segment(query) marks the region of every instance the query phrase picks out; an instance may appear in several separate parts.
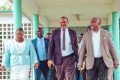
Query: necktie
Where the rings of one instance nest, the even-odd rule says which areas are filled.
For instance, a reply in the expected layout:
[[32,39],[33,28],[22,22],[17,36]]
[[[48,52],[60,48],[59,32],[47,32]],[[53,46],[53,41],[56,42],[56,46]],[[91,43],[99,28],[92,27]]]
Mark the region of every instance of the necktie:
[[63,50],[67,49],[65,47],[65,29],[63,29]]

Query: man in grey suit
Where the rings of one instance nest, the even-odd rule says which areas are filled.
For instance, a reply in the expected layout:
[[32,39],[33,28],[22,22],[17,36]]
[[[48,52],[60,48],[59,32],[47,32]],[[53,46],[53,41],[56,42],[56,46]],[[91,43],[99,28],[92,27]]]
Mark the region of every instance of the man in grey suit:
[[77,41],[76,32],[73,30],[69,28],[68,28],[67,24],[68,26],[68,18],[64,16],[60,18],[60,28],[57,29],[52,32],[52,34],[49,46],[48,57],[48,66],[51,67],[51,65],[55,65],[56,70],[56,74],[57,80],[74,80],[75,64],[76,60],[77,62],[78,56],[78,48]]
[[87,75],[88,80],[111,80],[109,76],[108,78],[108,74],[111,75],[113,75],[109,73],[113,68],[117,68],[118,66],[118,60],[116,56],[115,51],[111,38],[110,33],[105,30],[101,29],[100,27],[101,23],[101,19],[98,17],[93,17],[91,20],[91,25],[90,25],[92,30],[90,30],[85,33],[84,33],[82,45],[81,50],[79,54],[80,54],[79,57],[79,69],[82,70],[83,60],[84,62],[84,57],[86,57],[85,59],[86,63]]

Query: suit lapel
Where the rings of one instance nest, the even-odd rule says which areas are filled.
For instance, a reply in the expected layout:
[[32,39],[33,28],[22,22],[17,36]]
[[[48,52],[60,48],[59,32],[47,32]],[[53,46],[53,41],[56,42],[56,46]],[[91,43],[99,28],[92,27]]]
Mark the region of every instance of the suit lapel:
[[36,37],[35,41],[34,45],[35,43],[35,47],[37,50],[37,39]]
[[57,36],[59,36],[57,38],[59,39],[57,39],[60,46],[62,45],[60,45],[61,41],[61,29],[59,28],[57,32]]
[[103,30],[101,28],[100,35],[100,45],[101,53],[105,52],[103,51],[104,49],[104,36],[105,38]]
[[70,36],[71,44],[73,41],[74,37],[72,33],[71,29],[68,28],[69,36]]
[[44,37],[44,43],[45,41],[44,45],[45,43],[45,49],[47,46],[47,41]]
[[44,38],[45,46],[46,51],[47,51],[49,42],[46,38]]
[[88,33],[89,36],[87,37],[89,37],[88,40],[90,39],[89,44],[90,45],[89,48],[91,49],[91,53],[94,57],[93,45],[92,38],[93,33],[91,29]]
[[100,31],[100,47],[102,48],[103,39],[104,37],[102,29]]

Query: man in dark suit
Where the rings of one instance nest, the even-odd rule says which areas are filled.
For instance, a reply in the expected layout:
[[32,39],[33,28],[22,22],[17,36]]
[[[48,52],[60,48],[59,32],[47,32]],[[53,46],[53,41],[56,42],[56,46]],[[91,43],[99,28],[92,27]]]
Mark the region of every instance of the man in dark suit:
[[45,80],[47,79],[47,75],[48,69],[49,69],[47,64],[48,58],[48,52],[49,40],[43,37],[43,33],[44,33],[42,29],[42,27],[38,27],[38,29],[36,33],[36,35],[39,37],[34,39],[33,38],[32,42],[36,52],[38,61],[39,61],[39,66],[37,70],[36,71],[36,80],[40,80],[40,73],[42,73],[44,77]]
[[69,28],[68,28],[67,24],[68,26],[68,22],[69,22],[67,17],[64,16],[60,18],[60,27],[62,28],[59,28],[53,31],[52,34],[50,43],[49,47],[48,56],[48,65],[50,69],[51,65],[55,65],[56,70],[56,74],[57,80],[74,80],[75,64],[76,60],[77,62],[78,56],[78,48],[77,41],[76,32],[73,30]]

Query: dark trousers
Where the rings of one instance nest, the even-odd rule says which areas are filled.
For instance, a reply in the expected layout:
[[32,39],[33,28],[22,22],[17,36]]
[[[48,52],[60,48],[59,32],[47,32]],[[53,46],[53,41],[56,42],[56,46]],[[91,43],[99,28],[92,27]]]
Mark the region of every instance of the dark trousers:
[[107,80],[108,70],[108,69],[105,64],[102,57],[100,58],[95,58],[94,60],[94,64],[92,69],[87,70],[87,77],[88,79],[86,80],[99,80],[97,79],[102,80]]
[[75,60],[74,62],[73,57],[71,54],[70,56],[64,57],[62,60],[62,64],[60,65],[55,65],[56,71],[56,76],[57,80],[74,80],[75,66]]
[[37,70],[36,71],[36,80],[40,80],[41,76],[41,72],[42,73],[45,79],[46,80],[47,78],[47,74],[49,69],[47,63],[48,60],[43,60],[45,61],[41,61],[39,62],[40,64]]
[[77,67],[75,70],[75,80],[86,80],[86,69],[85,69],[81,72],[80,72]]
[[76,66],[75,71],[75,80],[80,80],[80,72]]
[[75,70],[75,74],[74,78],[75,76],[74,80],[86,80],[86,75],[84,75],[84,69],[81,73],[78,69],[77,67]]

